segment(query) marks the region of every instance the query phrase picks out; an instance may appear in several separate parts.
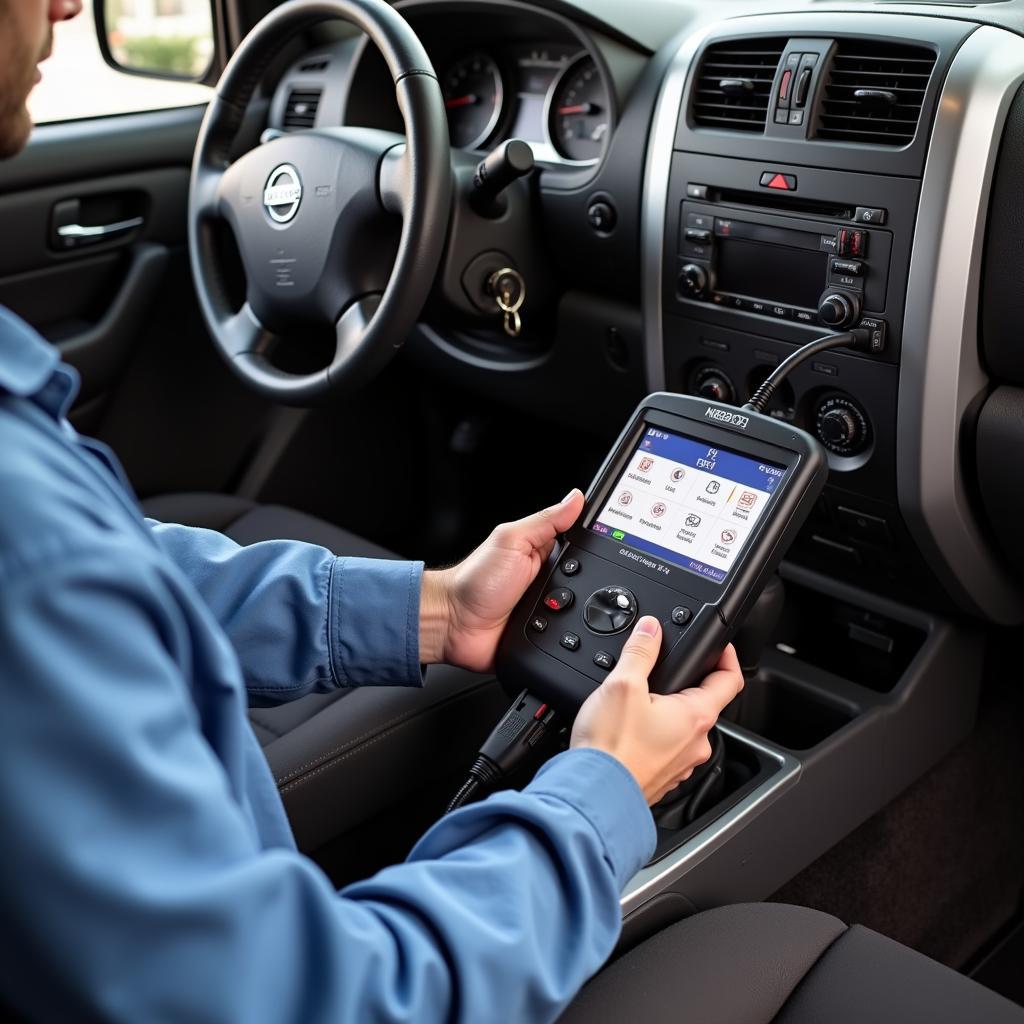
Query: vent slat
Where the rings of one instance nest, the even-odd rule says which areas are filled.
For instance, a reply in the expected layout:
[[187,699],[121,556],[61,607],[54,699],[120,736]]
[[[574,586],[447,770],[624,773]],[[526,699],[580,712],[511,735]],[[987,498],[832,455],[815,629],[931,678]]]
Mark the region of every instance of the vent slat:
[[[815,134],[823,139],[887,146],[904,146],[914,140],[927,88],[936,60],[935,55],[924,47],[862,40],[840,40],[829,71]],[[854,92],[861,88],[892,93],[896,101],[888,108],[855,99]]]
[[[768,38],[754,40],[725,42],[711,45],[703,54],[693,91],[693,120],[696,125],[744,132],[763,133],[766,121],[774,79],[786,43],[785,39]],[[726,93],[718,87],[721,80],[728,78],[750,80],[752,88],[742,92]]]
[[283,126],[286,131],[298,130],[311,128],[315,126],[316,116],[321,96],[321,90],[293,89],[288,95],[283,120]]

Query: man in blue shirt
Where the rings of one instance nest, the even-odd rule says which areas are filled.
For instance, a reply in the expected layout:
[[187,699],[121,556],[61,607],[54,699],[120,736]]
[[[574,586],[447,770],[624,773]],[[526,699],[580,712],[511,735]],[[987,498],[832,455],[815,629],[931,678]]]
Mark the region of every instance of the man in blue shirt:
[[[218,533],[143,520],[112,452],[78,435],[64,417],[78,387],[75,374],[30,327],[0,309],[0,668],[4,697],[0,731],[0,812],[5,856],[0,886],[5,946],[0,963],[0,1004],[41,1020],[293,1022],[346,1021],[541,1021],[553,1019],[609,954],[619,930],[618,892],[654,849],[654,827],[647,808],[709,755],[706,732],[743,683],[732,650],[699,688],[668,697],[649,695],[646,682],[661,640],[657,620],[642,618],[615,671],[580,711],[569,750],[550,761],[523,792],[503,792],[443,819],[422,838],[406,862],[340,892],[295,848],[276,788],[246,718],[246,703],[276,702],[339,686],[420,684],[422,664],[443,661],[486,672],[510,610],[583,505],[579,491],[535,516],[499,527],[480,548],[452,570],[424,573],[422,564],[336,557],[319,546],[280,541],[241,547]],[[0,0],[0,152],[16,153],[30,130],[24,103],[56,20],[76,15],[81,0]]]

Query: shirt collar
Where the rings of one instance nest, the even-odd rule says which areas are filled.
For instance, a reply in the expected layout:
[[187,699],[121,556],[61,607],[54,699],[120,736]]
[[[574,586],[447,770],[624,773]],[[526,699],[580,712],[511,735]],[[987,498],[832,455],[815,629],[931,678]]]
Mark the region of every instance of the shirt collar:
[[66,413],[78,388],[78,376],[72,367],[60,365],[59,352],[26,323],[10,311],[0,305],[0,390],[17,396],[31,398],[57,419]]

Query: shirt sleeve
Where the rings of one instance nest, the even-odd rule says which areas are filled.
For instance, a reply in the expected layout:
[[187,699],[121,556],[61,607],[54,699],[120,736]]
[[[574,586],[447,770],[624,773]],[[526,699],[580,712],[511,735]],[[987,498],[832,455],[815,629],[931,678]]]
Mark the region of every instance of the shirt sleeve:
[[251,1024],[318,1024],[330,1022],[552,1021],[609,953],[619,930],[618,892],[653,848],[654,828],[637,784],[617,761],[591,750],[570,751],[552,761],[523,793],[502,793],[445,818],[424,837],[406,862],[337,894],[316,866],[293,850],[262,849],[232,776],[201,731],[183,671],[196,641],[165,592],[161,574],[144,566],[125,573],[114,551],[67,552],[52,570],[28,566],[0,586],[0,663],[5,681],[4,715],[0,719],[0,814],[5,834],[0,903],[4,908],[5,954],[0,960],[0,999],[40,1020],[241,1020]]
[[156,541],[203,598],[236,650],[252,705],[275,704],[301,697],[311,692],[366,685],[422,685],[423,675],[419,661],[419,607],[423,563],[335,556],[327,548],[296,541],[267,541],[244,546],[215,531],[147,520]]

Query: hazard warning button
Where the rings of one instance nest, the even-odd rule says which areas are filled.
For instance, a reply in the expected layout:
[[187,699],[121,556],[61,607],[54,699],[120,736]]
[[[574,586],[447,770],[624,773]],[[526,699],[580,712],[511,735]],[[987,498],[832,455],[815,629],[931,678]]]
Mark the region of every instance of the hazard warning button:
[[760,186],[778,190],[793,191],[797,190],[797,180],[795,176],[769,170],[762,173],[760,180]]

